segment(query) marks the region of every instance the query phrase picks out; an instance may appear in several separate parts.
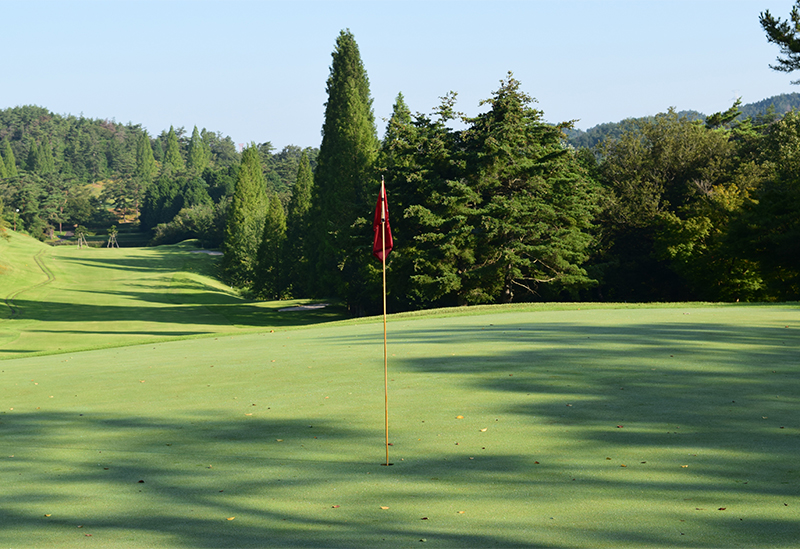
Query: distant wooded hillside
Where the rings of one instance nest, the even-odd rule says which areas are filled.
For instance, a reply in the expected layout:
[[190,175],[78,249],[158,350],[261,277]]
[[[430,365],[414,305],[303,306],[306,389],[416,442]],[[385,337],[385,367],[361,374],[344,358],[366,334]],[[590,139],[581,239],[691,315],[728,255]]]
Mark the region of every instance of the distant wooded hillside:
[[[626,131],[630,129],[636,120],[650,119],[653,117],[643,117],[641,118],[628,118],[618,122],[611,122],[600,124],[586,130],[572,129],[566,130],[569,144],[576,148],[592,148],[607,137],[616,138]],[[755,119],[765,116],[772,116],[779,117],[789,111],[800,108],[800,93],[794,93],[777,95],[760,101],[739,106],[741,113],[738,119],[744,119],[749,117]],[[691,119],[705,119],[707,115],[693,110],[677,112],[679,116]]]

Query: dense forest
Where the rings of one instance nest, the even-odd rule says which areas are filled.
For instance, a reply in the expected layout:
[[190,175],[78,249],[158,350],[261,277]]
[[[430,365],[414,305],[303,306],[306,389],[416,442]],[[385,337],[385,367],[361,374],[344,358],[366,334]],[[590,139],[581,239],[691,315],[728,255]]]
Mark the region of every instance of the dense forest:
[[336,40],[327,86],[328,95],[320,149],[290,146],[277,153],[268,142],[236,150],[230,138],[206,130],[171,128],[152,138],[138,125],[57,115],[34,105],[0,111],[0,218],[3,224],[54,244],[65,241],[75,227],[134,226],[152,246],[192,238],[223,251],[218,276],[255,300],[295,297],[339,298],[357,315],[376,312],[380,301],[380,264],[372,258],[372,213],[381,179],[385,178],[395,247],[387,262],[390,307],[395,311],[443,306],[545,300],[648,301],[771,301],[800,299],[800,110],[800,94],[789,94],[707,115],[670,109],[655,116],[602,125],[585,132],[574,131],[570,123],[550,124],[511,72],[483,102],[485,112],[472,118],[457,112],[457,94],[447,93],[429,114],[413,112],[399,93],[382,139],[378,137],[367,75],[353,34],[343,30]]
[[[0,200],[5,204],[3,217],[6,223],[43,240],[51,240],[79,226],[104,229],[114,224],[136,223],[154,243],[166,243],[190,237],[201,238],[211,246],[220,246],[226,201],[232,194],[241,157],[230,137],[195,127],[190,135],[182,128],[171,128],[152,138],[140,125],[55,114],[40,106],[21,106],[0,111]],[[288,205],[302,149],[289,145],[279,152],[267,141],[257,146],[267,187]],[[304,150],[315,163],[316,148]]]

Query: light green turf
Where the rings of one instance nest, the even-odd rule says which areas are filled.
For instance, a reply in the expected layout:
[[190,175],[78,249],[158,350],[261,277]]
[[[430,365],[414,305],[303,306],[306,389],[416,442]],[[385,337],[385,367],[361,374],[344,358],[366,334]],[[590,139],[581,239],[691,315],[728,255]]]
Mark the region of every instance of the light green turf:
[[557,548],[640,547],[798,547],[800,521],[800,309],[795,305],[494,312],[471,316],[394,318],[389,321],[391,467],[380,466],[384,458],[382,324],[348,323],[0,361],[0,547],[553,547]]
[[282,314],[279,309],[301,303],[293,301],[252,303],[242,299],[233,291],[211,277],[216,258],[199,252],[192,243],[154,248],[79,248],[71,246],[50,247],[26,236],[12,233],[10,240],[0,239],[0,359],[18,356],[128,345],[218,333],[233,333],[273,326],[300,325],[343,318],[342,307]]

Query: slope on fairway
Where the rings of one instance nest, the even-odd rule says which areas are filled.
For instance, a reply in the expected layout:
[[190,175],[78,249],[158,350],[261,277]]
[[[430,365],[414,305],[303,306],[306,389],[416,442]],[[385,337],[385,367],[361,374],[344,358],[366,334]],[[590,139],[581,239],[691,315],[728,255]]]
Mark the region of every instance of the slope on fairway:
[[336,307],[297,313],[280,313],[279,310],[300,302],[248,302],[210,276],[213,272],[215,258],[197,250],[191,241],[180,245],[151,248],[78,248],[74,246],[50,247],[26,236],[13,233],[10,240],[0,242],[0,359],[23,355],[128,345],[144,342],[216,333],[240,332],[255,328],[306,324],[341,318],[342,310]]
[[688,307],[497,313],[447,318],[394,319],[389,323],[391,468],[384,466],[382,331],[380,323],[351,323],[0,361],[0,485],[0,545],[37,547],[223,547],[796,547],[800,525],[800,411],[795,403],[800,387],[800,312],[797,306]]

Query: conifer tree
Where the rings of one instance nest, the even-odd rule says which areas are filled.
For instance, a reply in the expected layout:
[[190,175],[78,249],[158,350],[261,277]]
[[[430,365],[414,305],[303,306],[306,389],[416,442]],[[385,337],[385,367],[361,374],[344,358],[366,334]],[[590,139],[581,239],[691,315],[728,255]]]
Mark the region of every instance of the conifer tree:
[[4,151],[0,150],[0,179],[6,178],[8,176],[7,173],[5,162],[3,156],[3,152]]
[[187,161],[187,169],[192,173],[197,175],[202,174],[206,167],[208,167],[211,157],[211,151],[209,147],[202,137],[196,125],[194,127],[188,148]]
[[277,194],[273,193],[269,198],[269,206],[265,221],[261,243],[258,252],[258,258],[253,288],[254,295],[264,299],[280,299],[284,295],[286,288],[286,266],[284,250],[285,249],[287,228],[284,210]]
[[39,158],[40,165],[38,174],[44,174],[53,172],[55,169],[53,153],[51,145],[49,140],[45,139],[40,145]]
[[293,297],[305,296],[308,291],[308,251],[309,211],[311,207],[311,200],[313,184],[313,177],[307,153],[303,151],[299,162],[296,179],[289,207],[287,222],[287,242],[285,256],[287,264],[287,276]]
[[591,281],[581,265],[588,259],[589,233],[596,209],[595,187],[582,171],[570,150],[561,144],[563,126],[545,124],[542,112],[530,107],[533,98],[521,91],[519,83],[510,72],[491,99],[481,102],[492,106],[489,111],[469,120],[471,125],[465,135],[470,185],[480,196],[473,213],[477,234],[475,266],[467,272],[464,296],[469,303],[511,301],[519,294],[534,296],[541,285],[556,285],[560,288],[578,288]]
[[136,148],[136,162],[134,170],[134,175],[139,181],[144,189],[151,184],[158,172],[158,167],[156,163],[152,149],[149,135],[146,131],[141,133],[137,141]]
[[373,169],[378,149],[378,142],[367,75],[354,36],[348,31],[341,31],[337,39],[327,84],[328,97],[322,133],[322,139],[315,178],[312,214],[315,249],[310,263],[316,268],[313,280],[317,296],[335,294],[346,299],[351,310],[361,314],[365,306],[363,293],[369,273],[367,263],[370,259],[369,244],[371,237],[371,224],[367,221],[378,186]]
[[3,140],[3,149],[2,154],[5,165],[6,175],[8,177],[14,177],[18,175],[18,170],[17,170],[15,157],[8,138]]
[[180,153],[180,149],[177,136],[172,125],[167,135],[166,149],[164,153],[164,159],[162,165],[162,174],[171,175],[181,172],[185,169],[184,161]]
[[256,266],[257,254],[260,245],[264,225],[267,201],[265,191],[265,182],[261,166],[259,153],[254,143],[243,151],[233,197],[224,233],[222,268],[223,276],[233,285],[246,288],[253,283]]
[[140,134],[136,142],[135,161],[134,171],[132,176],[127,182],[128,191],[134,211],[138,211],[146,194],[147,190],[152,184],[158,172],[158,167],[155,161],[152,150],[149,137],[146,131]]
[[25,163],[25,169],[29,172],[34,173],[38,173],[41,166],[40,153],[41,150],[38,144],[34,142],[29,144],[28,154]]

